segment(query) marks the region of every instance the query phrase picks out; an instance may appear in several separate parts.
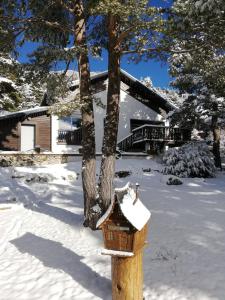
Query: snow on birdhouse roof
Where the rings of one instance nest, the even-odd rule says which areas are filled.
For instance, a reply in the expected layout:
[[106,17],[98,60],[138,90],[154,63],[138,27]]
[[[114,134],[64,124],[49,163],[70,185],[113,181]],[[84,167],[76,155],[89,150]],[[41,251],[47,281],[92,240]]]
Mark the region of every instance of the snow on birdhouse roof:
[[96,225],[96,228],[99,228],[104,223],[111,213],[113,209],[115,203],[115,199],[114,198],[111,202],[111,203],[104,215],[99,219]]
[[130,187],[127,194],[125,194],[121,202],[119,202],[120,206],[121,209],[123,214],[126,218],[136,229],[140,231],[145,225],[148,221],[151,215],[150,211],[146,208],[140,200],[139,197],[135,203],[136,198],[136,194],[134,190]]
[[107,211],[106,212],[99,220],[96,227],[99,228],[106,220],[109,217],[113,210],[116,199],[124,216],[136,229],[140,231],[143,228],[150,218],[151,214],[149,210],[142,203],[138,197],[136,200],[136,195],[135,190],[131,188],[129,182],[126,186],[120,189],[116,189],[115,192],[117,196],[112,200],[110,205]]

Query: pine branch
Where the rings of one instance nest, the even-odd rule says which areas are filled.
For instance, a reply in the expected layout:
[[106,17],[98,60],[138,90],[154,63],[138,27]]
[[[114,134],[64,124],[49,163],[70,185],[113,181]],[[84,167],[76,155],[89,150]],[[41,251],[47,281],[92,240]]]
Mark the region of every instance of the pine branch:
[[[67,5],[64,1],[60,0],[56,0],[57,4],[58,2],[62,7],[63,8],[69,12],[69,13],[74,14],[75,12],[75,8],[71,8],[71,7]],[[73,6],[75,7],[75,5]]]
[[[13,17],[7,16],[3,16],[1,17],[0,18],[0,22],[6,21],[15,24],[15,25],[22,24],[24,25],[24,29],[27,28],[28,28],[28,24],[38,24],[45,25],[51,28],[55,28],[60,30],[62,32],[73,33],[74,35],[74,30],[71,28],[65,25],[54,21],[55,22],[48,21],[41,18],[34,17],[26,18],[22,18],[24,19]],[[16,28],[15,29],[16,31]]]
[[138,48],[129,50],[125,50],[121,52],[122,54],[123,55],[136,54],[134,53],[141,54],[152,52],[166,52],[172,54],[183,54],[187,53],[196,52],[199,50],[204,49],[204,45],[190,49],[176,50],[166,47],[162,47],[148,48]]

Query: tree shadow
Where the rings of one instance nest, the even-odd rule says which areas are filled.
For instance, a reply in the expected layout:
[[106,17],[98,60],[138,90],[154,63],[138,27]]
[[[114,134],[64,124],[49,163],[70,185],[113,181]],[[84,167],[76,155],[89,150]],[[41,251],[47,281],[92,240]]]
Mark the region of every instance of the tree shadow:
[[61,243],[39,237],[29,232],[18,238],[9,242],[12,244],[22,253],[27,253],[35,257],[44,264],[45,267],[61,270],[66,273],[72,277],[74,281],[81,285],[90,292],[96,296],[102,299],[106,300],[106,294],[111,295],[111,284],[110,280],[100,275],[82,262],[83,256],[78,255],[67,248],[64,247]]
[[40,200],[34,192],[30,189],[22,185],[20,185],[16,182],[17,191],[18,191],[24,195],[23,199],[21,200],[26,208],[39,213],[47,215],[60,221],[71,226],[80,226],[81,228],[83,221],[83,214],[77,214],[66,209],[65,209],[51,205],[45,202],[46,199],[49,202],[48,195],[46,198],[48,199],[42,198],[40,202]]

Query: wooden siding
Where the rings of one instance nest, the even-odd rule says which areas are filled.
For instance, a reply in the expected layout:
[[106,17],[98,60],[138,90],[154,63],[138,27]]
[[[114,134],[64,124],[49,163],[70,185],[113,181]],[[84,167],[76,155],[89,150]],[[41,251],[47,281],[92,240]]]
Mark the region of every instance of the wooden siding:
[[25,124],[30,125],[35,125],[35,145],[40,146],[42,150],[51,150],[51,119],[50,115],[46,115],[46,113],[40,113],[28,117],[25,119],[20,119],[16,118],[0,120],[0,150],[9,150],[20,151],[21,147],[21,125]]
[[134,239],[134,253],[136,253],[143,248],[144,244],[145,245],[147,241],[148,225],[148,222],[141,231],[137,231],[135,234]]
[[30,117],[19,124],[21,129],[21,125],[35,125],[35,145],[39,145],[42,150],[51,150],[51,120],[50,116],[45,114],[45,115],[38,116],[34,117]]
[[134,247],[133,240],[134,242],[134,235],[136,234],[136,230],[132,225],[124,216],[117,202],[112,209],[112,213],[108,217],[102,227],[105,247],[107,249],[121,251],[128,251],[132,252]]

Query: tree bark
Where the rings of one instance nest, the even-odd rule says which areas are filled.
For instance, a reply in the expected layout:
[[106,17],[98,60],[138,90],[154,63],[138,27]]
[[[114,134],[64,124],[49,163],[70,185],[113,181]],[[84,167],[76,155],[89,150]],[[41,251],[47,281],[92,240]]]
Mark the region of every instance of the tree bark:
[[126,258],[118,257],[111,257],[112,271],[112,300],[143,300],[143,249],[141,249],[135,256]]
[[213,108],[214,114],[212,117],[212,124],[211,124],[213,136],[213,148],[214,162],[216,167],[221,169],[222,170],[221,158],[220,153],[220,128],[218,124],[218,117],[217,113],[218,111],[218,107],[217,103],[214,103]]
[[100,172],[99,191],[99,195],[102,206],[104,212],[110,204],[111,200],[114,195],[113,183],[115,170],[115,162],[119,117],[120,89],[120,50],[117,44],[117,17],[110,14],[108,18],[108,24],[109,50],[108,65],[108,83],[107,104],[106,119],[104,129],[104,138],[103,142],[101,168]]
[[86,37],[86,33],[84,11],[83,4],[81,0],[77,0],[79,1],[75,1],[75,8],[74,12],[76,17],[75,18],[75,44],[82,48],[78,56],[78,62],[80,86],[80,99],[81,103],[82,125],[82,149],[83,153],[82,168],[82,180],[84,200],[84,225],[89,227],[95,230],[95,224],[96,222],[95,217],[91,210],[91,209],[96,203],[96,169],[95,146],[95,129],[93,107],[93,100],[91,92],[91,87],[90,72],[89,61]]

